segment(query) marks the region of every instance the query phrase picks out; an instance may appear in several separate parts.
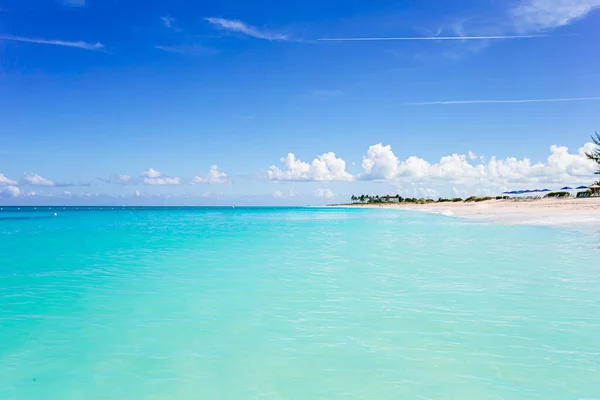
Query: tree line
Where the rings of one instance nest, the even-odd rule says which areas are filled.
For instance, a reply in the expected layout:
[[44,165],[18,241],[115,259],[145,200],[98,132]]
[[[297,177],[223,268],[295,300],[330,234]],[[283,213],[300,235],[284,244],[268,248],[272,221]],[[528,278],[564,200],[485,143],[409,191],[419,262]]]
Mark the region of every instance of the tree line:
[[453,198],[443,198],[441,197],[436,200],[428,198],[405,198],[399,195],[385,195],[381,196],[377,195],[368,195],[363,194],[359,195],[351,195],[351,203],[369,204],[376,203],[416,203],[420,204],[438,202],[477,202],[495,199],[508,199],[510,196],[482,197],[472,196],[465,199],[459,197]]

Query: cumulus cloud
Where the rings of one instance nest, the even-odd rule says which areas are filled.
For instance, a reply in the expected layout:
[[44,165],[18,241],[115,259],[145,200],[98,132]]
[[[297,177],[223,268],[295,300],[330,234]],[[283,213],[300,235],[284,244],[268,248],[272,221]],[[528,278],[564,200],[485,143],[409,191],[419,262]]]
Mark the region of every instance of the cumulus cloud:
[[423,198],[427,198],[432,199],[439,198],[439,192],[436,190],[432,188],[428,188],[420,187],[421,188],[417,188],[416,193],[417,193],[416,197]]
[[586,151],[592,151],[596,146],[592,143],[587,143],[575,153],[571,153],[567,147],[555,145],[550,147],[550,154],[544,162],[533,163],[529,158],[518,159],[510,156],[502,160],[492,156],[486,163],[483,157],[478,157],[472,153],[464,154],[454,154],[442,157],[439,162],[431,163],[417,156],[411,156],[402,162],[394,154],[391,147],[378,144],[371,146],[363,160],[363,171],[359,177],[364,180],[378,180],[440,183],[462,185],[473,185],[504,186],[513,183],[533,184],[574,183],[591,178],[596,168],[596,164],[585,156]]
[[335,196],[335,195],[331,189],[329,189],[317,188],[314,192],[314,196],[318,197],[331,198]]
[[190,184],[222,184],[229,183],[228,176],[226,173],[219,171],[217,164],[211,166],[209,173],[204,177],[200,176],[196,176],[191,180]]
[[163,175],[162,173],[152,168],[148,170],[143,172],[142,175],[143,179],[143,183],[150,185],[178,185],[181,183],[181,179],[178,177],[171,177]]
[[303,162],[297,159],[293,153],[289,153],[286,157],[279,159],[285,168],[282,169],[274,165],[270,166],[267,172],[268,179],[276,181],[350,181],[354,179],[352,175],[346,171],[346,163],[343,159],[336,157],[335,153],[329,152],[315,158],[311,163]]
[[0,190],[0,197],[8,198],[12,198],[21,196],[22,192],[21,191],[18,187],[14,186],[7,186]]
[[517,29],[522,32],[552,29],[567,25],[576,20],[583,18],[595,9],[600,7],[600,0],[522,0],[513,8],[510,11]]
[[289,36],[285,34],[272,32],[264,29],[260,29],[249,25],[239,20],[232,20],[221,18],[208,17],[204,19],[209,23],[222,29],[243,34],[244,35],[260,39],[263,39],[271,41],[284,41],[289,40]]
[[385,146],[380,143],[370,146],[363,160],[362,164],[363,172],[360,177],[367,180],[389,180],[394,178],[398,174],[399,161],[393,152],[390,145]]
[[17,184],[19,183],[15,181],[10,179],[4,175],[5,174],[0,173],[0,186],[8,185],[13,186],[19,185]]

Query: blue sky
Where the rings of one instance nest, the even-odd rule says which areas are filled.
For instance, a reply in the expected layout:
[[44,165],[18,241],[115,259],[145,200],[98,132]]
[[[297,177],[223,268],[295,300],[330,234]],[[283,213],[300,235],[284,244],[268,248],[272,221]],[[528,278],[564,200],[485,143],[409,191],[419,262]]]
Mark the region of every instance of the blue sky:
[[600,59],[595,44],[600,33],[600,0],[504,0],[447,2],[377,1],[247,1],[0,0],[0,191],[3,203],[176,204],[317,204],[341,200],[353,193],[396,193],[419,196],[489,193],[526,186],[589,183],[594,168],[581,154],[590,134],[599,129],[600,101]]

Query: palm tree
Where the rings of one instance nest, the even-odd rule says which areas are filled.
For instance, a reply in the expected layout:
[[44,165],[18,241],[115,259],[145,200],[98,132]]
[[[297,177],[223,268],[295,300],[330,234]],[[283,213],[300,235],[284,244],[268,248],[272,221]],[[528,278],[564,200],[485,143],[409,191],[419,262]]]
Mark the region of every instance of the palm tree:
[[588,159],[589,159],[597,163],[599,168],[596,172],[596,174],[600,174],[600,134],[597,133],[599,132],[595,132],[595,135],[592,135],[592,141],[596,144],[596,148],[594,151],[585,153]]
[[356,197],[355,195],[351,195],[351,202],[355,202],[357,198]]

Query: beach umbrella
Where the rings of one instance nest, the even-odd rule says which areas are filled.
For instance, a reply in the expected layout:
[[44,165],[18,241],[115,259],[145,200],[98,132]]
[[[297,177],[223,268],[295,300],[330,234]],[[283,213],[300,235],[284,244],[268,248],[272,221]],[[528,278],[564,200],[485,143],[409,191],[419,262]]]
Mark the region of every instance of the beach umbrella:
[[539,191],[543,192],[549,192],[552,190],[545,188]]
[[586,189],[589,187],[585,186],[578,186],[580,187],[575,188],[579,190],[580,189]]
[[561,190],[573,190],[573,188],[567,186],[560,189]]

